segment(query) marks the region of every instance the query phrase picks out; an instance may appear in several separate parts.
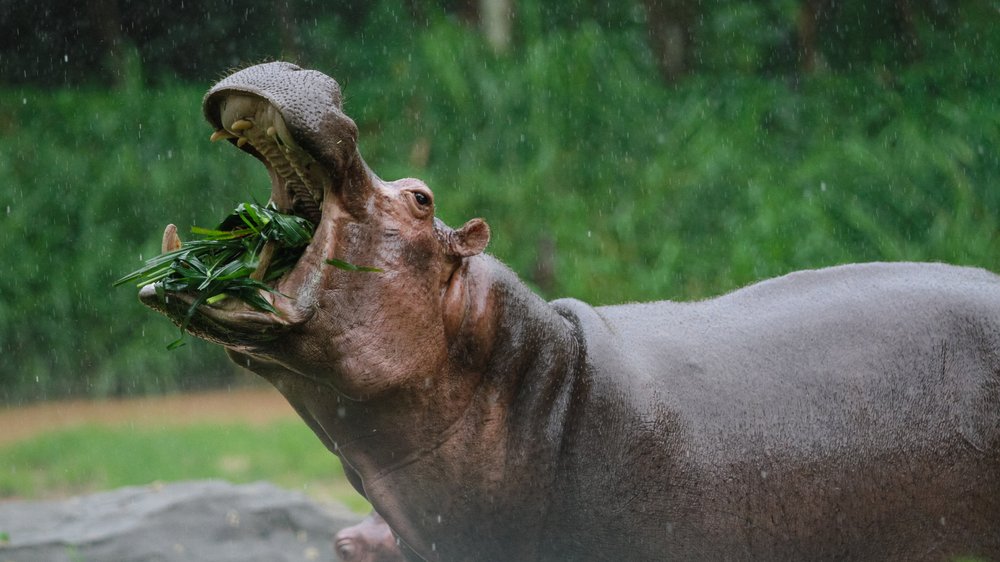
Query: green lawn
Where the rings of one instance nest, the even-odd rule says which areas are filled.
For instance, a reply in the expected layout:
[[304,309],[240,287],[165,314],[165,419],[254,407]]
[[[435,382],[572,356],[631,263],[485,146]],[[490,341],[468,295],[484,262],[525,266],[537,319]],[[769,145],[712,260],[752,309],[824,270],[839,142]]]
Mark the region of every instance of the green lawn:
[[346,481],[337,458],[326,450],[304,424],[296,420],[286,420],[259,427],[209,424],[164,428],[143,428],[87,426],[47,434],[0,448],[0,458],[4,459],[0,476],[0,498],[32,499],[57,497],[125,486],[196,479],[219,478],[238,483],[267,480],[318,499],[337,499],[361,514],[368,510],[368,505]]

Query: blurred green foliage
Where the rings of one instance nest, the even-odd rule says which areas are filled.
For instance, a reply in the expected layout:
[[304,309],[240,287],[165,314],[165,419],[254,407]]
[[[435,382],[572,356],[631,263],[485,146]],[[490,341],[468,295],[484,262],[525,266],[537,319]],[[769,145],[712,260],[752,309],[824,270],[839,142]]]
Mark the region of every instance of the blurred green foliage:
[[[0,240],[0,345],[6,360],[0,363],[1,394],[8,402],[23,397],[42,398],[81,393],[99,395],[150,392],[188,387],[215,386],[232,378],[233,370],[221,354],[209,352],[207,345],[193,345],[192,350],[166,354],[163,345],[172,329],[166,322],[151,322],[132,290],[112,289],[111,283],[160,251],[154,240],[168,221],[211,226],[233,206],[225,192],[246,196],[249,182],[266,183],[245,161],[227,168],[225,154],[212,159],[201,125],[199,91],[190,87],[149,91],[7,91],[0,93],[0,178],[4,235]],[[177,374],[187,373],[184,383]]]
[[[673,88],[663,85],[646,44],[643,12],[633,4],[570,3],[563,7],[527,0],[518,3],[516,48],[505,56],[494,55],[473,25],[416,1],[417,11],[399,12],[391,3],[299,22],[294,45],[300,61],[338,78],[345,91],[347,112],[359,123],[361,149],[370,165],[385,178],[421,177],[435,190],[442,219],[455,226],[476,215],[486,218],[495,233],[489,249],[548,297],[573,296],[599,305],[634,300],[703,298],[791,270],[867,260],[936,260],[1000,270],[996,248],[1000,213],[1000,106],[997,101],[1000,34],[995,7],[964,1],[962,15],[930,7],[918,22],[921,58],[901,64],[896,41],[863,39],[874,25],[855,10],[856,31],[823,38],[826,66],[809,75],[800,73],[787,49],[795,2],[721,2],[705,10],[697,29],[697,68]],[[212,226],[240,200],[267,197],[268,180],[260,164],[224,143],[208,144],[210,129],[200,114],[201,94],[237,56],[216,53],[217,66],[206,71],[206,59],[182,73],[157,56],[183,57],[201,47],[181,41],[181,45],[125,50],[114,90],[64,77],[68,87],[57,89],[11,79],[0,94],[0,401],[12,402],[70,394],[126,394],[225,384],[237,375],[221,351],[201,342],[167,353],[175,328],[137,303],[135,292],[110,285],[158,250],[162,228],[174,221],[183,235],[191,225]],[[249,62],[281,53],[281,47],[247,37],[238,60]],[[202,42],[209,54],[222,47]]]

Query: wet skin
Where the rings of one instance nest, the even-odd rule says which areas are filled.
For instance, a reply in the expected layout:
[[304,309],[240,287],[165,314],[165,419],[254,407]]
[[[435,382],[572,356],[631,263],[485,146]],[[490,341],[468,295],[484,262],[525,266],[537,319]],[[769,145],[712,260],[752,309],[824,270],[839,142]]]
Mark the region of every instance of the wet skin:
[[[272,177],[272,199],[281,209],[319,220],[316,236],[293,270],[276,282],[277,294],[269,295],[280,315],[257,312],[231,300],[202,308],[187,328],[194,334],[224,346],[232,358],[273,383],[344,466],[349,479],[383,516],[412,560],[944,560],[966,554],[1000,559],[1000,278],[983,270],[934,264],[866,264],[797,273],[757,284],[715,299],[694,303],[661,302],[596,308],[572,299],[544,302],[484,250],[490,235],[485,222],[474,218],[456,231],[434,218],[434,194],[419,180],[382,181],[367,167],[357,150],[357,127],[342,111],[339,86],[325,74],[273,62],[236,72],[210,89],[203,106],[217,134],[263,161]],[[193,296],[176,293],[162,301],[150,286],[140,292],[143,302],[180,323]],[[324,265],[327,258],[378,267],[382,273],[351,272]],[[177,244],[171,231],[164,246]]]

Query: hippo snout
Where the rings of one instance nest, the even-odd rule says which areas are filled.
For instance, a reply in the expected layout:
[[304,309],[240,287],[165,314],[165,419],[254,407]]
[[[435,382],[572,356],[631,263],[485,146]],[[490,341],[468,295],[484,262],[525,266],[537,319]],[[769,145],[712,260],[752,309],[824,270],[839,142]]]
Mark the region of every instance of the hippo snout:
[[[203,98],[203,114],[215,131],[208,138],[211,142],[226,140],[262,162],[272,183],[267,204],[280,213],[304,219],[316,227],[314,238],[308,243],[297,262],[278,275],[268,278],[280,241],[270,238],[262,249],[254,252],[252,279],[262,283],[256,289],[255,300],[268,306],[252,306],[243,298],[201,301],[197,291],[172,290],[160,283],[143,288],[139,295],[141,302],[161,313],[192,334],[225,347],[255,349],[266,347],[309,319],[316,308],[317,285],[323,280],[328,258],[334,247],[343,253],[347,250],[334,244],[332,226],[339,218],[364,216],[376,176],[368,169],[357,150],[357,125],[343,111],[339,84],[329,76],[280,61],[247,67],[217,82]],[[169,224],[164,231],[161,249],[164,254],[183,247],[175,226]],[[211,272],[222,266],[214,263],[206,266]]]
[[336,536],[335,543],[335,551],[339,560],[345,562],[355,562],[361,560],[361,548],[357,541],[357,537],[353,534],[349,536],[341,536],[343,531]]
[[394,536],[386,523],[374,510],[370,515],[356,525],[343,529],[337,533],[334,539],[334,544],[336,555],[341,562],[406,562],[404,558]]

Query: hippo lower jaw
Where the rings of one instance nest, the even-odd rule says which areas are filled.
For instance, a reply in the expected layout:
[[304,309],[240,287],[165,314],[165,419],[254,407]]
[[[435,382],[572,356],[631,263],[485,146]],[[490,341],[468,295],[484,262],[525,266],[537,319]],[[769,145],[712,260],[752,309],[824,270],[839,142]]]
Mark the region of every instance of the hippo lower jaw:
[[[325,194],[333,188],[334,171],[329,171],[296,143],[279,111],[268,101],[258,96],[239,93],[227,93],[216,101],[219,127],[211,136],[212,141],[227,139],[265,164],[272,181],[270,201],[280,212],[298,215],[319,226]],[[193,335],[226,346],[249,346],[272,341],[287,330],[306,321],[314,308],[308,287],[314,284],[315,272],[319,267],[314,256],[318,251],[311,242],[293,269],[271,284],[275,293],[261,293],[280,313],[276,314],[255,310],[237,299],[225,299],[216,304],[200,306],[186,327]],[[196,297],[193,293],[161,294],[153,284],[140,289],[140,301],[181,325]],[[163,252],[180,247],[180,241],[172,225],[164,231]],[[262,279],[271,261],[266,246],[254,277]]]
[[[234,299],[226,299],[223,304],[199,306],[198,313],[193,316],[186,327],[193,335],[224,346],[255,346],[272,341],[289,329],[304,322],[307,315],[300,313],[298,308],[274,303],[275,308],[282,312],[278,315],[254,310]],[[144,304],[168,317],[177,324],[181,325],[196,297],[188,293],[170,293],[161,296],[154,285],[150,284],[141,288],[139,298]],[[279,300],[290,300],[285,296]]]

